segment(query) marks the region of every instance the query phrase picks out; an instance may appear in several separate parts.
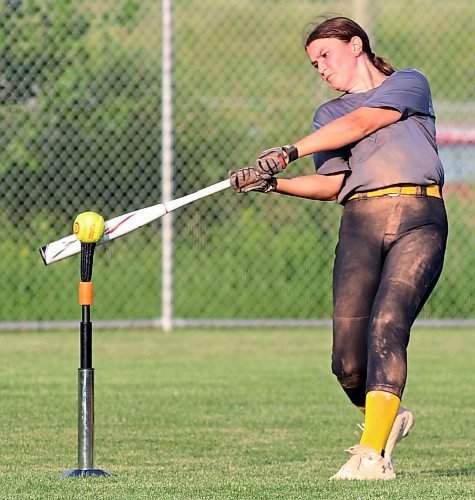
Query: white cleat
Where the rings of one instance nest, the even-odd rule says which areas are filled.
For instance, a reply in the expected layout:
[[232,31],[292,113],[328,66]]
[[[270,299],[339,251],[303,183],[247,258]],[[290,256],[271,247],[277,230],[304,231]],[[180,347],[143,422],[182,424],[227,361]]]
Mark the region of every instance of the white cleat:
[[351,457],[340,469],[337,473],[330,478],[332,480],[386,480],[395,479],[396,475],[393,469],[392,463],[384,458],[375,450],[366,446],[358,444],[345,451],[351,452]]
[[384,452],[384,457],[387,462],[392,464],[392,458],[395,446],[400,441],[407,436],[414,423],[414,418],[412,412],[404,407],[400,407],[397,415],[395,419],[389,436],[386,445]]

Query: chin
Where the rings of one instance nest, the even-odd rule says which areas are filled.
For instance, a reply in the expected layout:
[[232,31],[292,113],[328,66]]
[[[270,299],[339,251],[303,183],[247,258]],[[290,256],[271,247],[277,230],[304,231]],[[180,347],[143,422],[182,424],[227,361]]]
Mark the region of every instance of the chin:
[[328,80],[326,81],[329,87],[334,90],[343,92],[345,90],[341,88],[340,88],[338,84],[336,83],[330,83],[330,81]]

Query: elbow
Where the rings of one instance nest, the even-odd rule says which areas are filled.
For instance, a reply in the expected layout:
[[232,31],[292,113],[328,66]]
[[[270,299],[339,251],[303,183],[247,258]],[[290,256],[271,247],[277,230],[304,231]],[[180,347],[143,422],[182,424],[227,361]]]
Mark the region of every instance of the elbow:
[[362,107],[347,115],[351,117],[350,128],[354,130],[357,140],[372,134],[372,133],[397,121],[401,118],[402,113],[396,109],[390,108],[372,108]]
[[314,194],[313,199],[321,201],[334,201],[337,199],[340,189],[337,190],[333,189],[324,189],[319,191],[319,192]]
[[331,175],[321,177],[324,182],[323,189],[321,189],[319,199],[323,201],[335,201],[337,198],[342,188],[345,177],[345,173],[339,173]]
[[354,116],[352,121],[351,128],[355,134],[356,140],[359,140],[371,134],[376,130],[374,126],[366,120],[360,115]]
[[320,198],[321,201],[335,201],[337,198],[338,193],[324,193]]

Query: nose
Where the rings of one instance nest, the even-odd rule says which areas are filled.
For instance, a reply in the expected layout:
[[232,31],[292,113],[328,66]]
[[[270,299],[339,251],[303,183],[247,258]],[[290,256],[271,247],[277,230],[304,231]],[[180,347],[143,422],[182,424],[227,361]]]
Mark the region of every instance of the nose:
[[318,69],[319,73],[323,78],[325,71],[327,70],[327,66],[326,65],[323,61],[318,63]]

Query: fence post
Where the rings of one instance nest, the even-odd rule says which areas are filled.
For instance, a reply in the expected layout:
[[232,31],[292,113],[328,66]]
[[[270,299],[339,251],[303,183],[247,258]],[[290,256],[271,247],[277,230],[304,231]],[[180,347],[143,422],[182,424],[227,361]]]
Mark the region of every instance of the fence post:
[[[162,0],[162,7],[162,196],[163,202],[171,201],[173,192],[173,0]],[[162,327],[164,331],[170,331],[173,326],[173,214],[168,214],[162,220]]]

